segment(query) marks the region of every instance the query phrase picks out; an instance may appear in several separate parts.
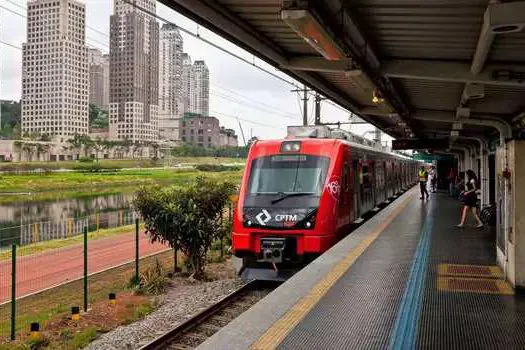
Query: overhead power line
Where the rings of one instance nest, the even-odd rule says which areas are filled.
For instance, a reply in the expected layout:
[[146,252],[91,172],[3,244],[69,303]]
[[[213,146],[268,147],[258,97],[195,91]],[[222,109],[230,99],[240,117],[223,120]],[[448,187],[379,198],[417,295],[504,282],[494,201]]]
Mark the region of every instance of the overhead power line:
[[230,118],[237,120],[240,120],[245,122],[248,123],[265,127],[279,130],[283,130],[284,127],[276,127],[275,125],[267,124],[251,120],[245,119],[238,117],[230,115],[220,112],[212,110],[210,110],[211,113]]
[[11,44],[7,42],[1,41],[0,39],[0,43],[1,43],[7,46],[20,50],[22,50],[22,48],[18,46]]
[[[10,12],[23,18],[27,19],[27,15],[21,14],[17,12],[5,7],[1,5],[0,4],[0,8],[1,8]],[[86,40],[89,40],[97,43],[100,45],[104,46],[104,47],[109,49],[109,45],[108,45],[90,37],[86,36]],[[86,46],[93,48],[96,48],[96,46],[92,44],[86,43]],[[8,1],[11,3],[13,2]],[[7,1],[9,0],[5,0]]]
[[[27,7],[24,6],[13,1],[9,0],[4,0],[7,2],[15,6],[24,10],[27,10]],[[109,34],[107,33],[105,33],[94,28],[86,25],[86,28],[98,33],[105,36],[109,38]]]
[[281,118],[285,118],[293,120],[295,120],[298,118],[291,117],[281,112],[275,112],[271,110],[255,106],[255,105],[247,103],[247,102],[239,100],[233,97],[216,92],[211,91],[210,94],[237,104],[242,105],[254,110],[258,110],[265,113],[277,116]]
[[183,32],[191,36],[204,42],[217,49],[250,65],[272,76],[277,79],[282,81],[295,87],[297,87],[297,84],[282,77],[236,54],[209,40],[204,38],[198,34],[194,33],[186,28],[181,27],[170,21],[144,8],[129,0],[122,0],[125,2],[143,12],[165,23],[172,25],[176,27]]
[[237,92],[236,91],[215,83],[210,83],[210,85],[214,86],[247,100],[253,103],[258,104],[262,106],[264,106],[281,114],[287,115],[288,116],[292,118],[295,118],[294,114],[290,112],[287,112],[275,107],[275,106],[255,99],[242,94]]

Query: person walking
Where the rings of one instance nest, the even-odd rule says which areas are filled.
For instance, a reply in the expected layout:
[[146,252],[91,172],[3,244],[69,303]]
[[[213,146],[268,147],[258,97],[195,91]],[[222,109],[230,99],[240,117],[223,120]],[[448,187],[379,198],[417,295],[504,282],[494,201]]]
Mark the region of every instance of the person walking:
[[420,187],[421,195],[420,199],[424,199],[426,194],[426,196],[427,200],[429,198],[429,194],[427,190],[427,186],[428,178],[429,174],[428,173],[422,165],[418,173]]
[[477,228],[483,228],[483,224],[477,212],[477,196],[476,192],[478,188],[477,178],[473,170],[467,170],[466,174],[467,176],[466,190],[462,191],[462,196],[464,205],[462,212],[461,221],[459,225],[456,225],[460,228],[463,228],[466,220],[469,209],[471,210],[477,222]]

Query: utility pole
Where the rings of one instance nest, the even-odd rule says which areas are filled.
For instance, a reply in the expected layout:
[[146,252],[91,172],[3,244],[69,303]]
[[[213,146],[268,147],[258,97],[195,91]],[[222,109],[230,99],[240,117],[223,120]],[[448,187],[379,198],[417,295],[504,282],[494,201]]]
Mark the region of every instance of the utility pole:
[[308,124],[308,103],[307,105],[308,99],[307,94],[308,92],[306,88],[306,86],[304,86],[303,97],[303,126],[307,126]]
[[325,99],[320,96],[319,93],[316,93],[315,98],[315,120],[314,124],[317,125],[321,125],[321,101]]
[[309,90],[307,89],[305,85],[304,85],[303,89],[299,89],[291,90],[293,92],[303,92],[303,99],[302,97],[303,103],[303,126],[307,126],[308,124],[308,103],[307,105],[308,99],[308,94]]

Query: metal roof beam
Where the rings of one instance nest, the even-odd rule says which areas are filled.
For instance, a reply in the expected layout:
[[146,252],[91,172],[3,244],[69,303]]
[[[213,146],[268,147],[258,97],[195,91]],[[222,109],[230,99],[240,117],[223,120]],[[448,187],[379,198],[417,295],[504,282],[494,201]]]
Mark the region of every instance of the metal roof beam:
[[[383,62],[382,67],[383,74],[389,77],[398,78],[453,82],[464,83],[474,83],[505,86],[525,87],[525,79],[522,78],[525,73],[525,65],[511,65],[489,64],[481,71],[477,74],[473,74],[469,63],[423,60],[391,60]],[[513,75],[517,78],[515,80],[511,79]],[[517,76],[521,76],[520,80]]]
[[512,138],[512,128],[508,123],[489,116],[481,118],[473,118],[475,117],[459,119],[455,118],[454,113],[448,112],[426,111],[419,111],[414,113],[411,117],[416,120],[449,123],[455,123],[460,122],[467,125],[476,125],[492,127],[498,131],[500,135],[500,144],[505,144],[505,140]]
[[347,72],[351,73],[352,67],[352,60],[350,59],[331,61],[326,59],[322,57],[314,56],[296,56],[288,59],[287,63],[281,66],[281,68],[291,70],[309,71],[324,72]]

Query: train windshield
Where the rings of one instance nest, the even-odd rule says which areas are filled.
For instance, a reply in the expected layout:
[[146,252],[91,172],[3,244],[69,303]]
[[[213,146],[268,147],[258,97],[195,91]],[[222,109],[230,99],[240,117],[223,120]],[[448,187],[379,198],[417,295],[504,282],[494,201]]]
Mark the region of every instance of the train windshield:
[[296,195],[301,194],[315,196],[320,196],[322,192],[330,160],[329,157],[308,155],[274,155],[255,159],[252,163],[248,192],[249,195],[276,195],[284,196],[292,194]]

